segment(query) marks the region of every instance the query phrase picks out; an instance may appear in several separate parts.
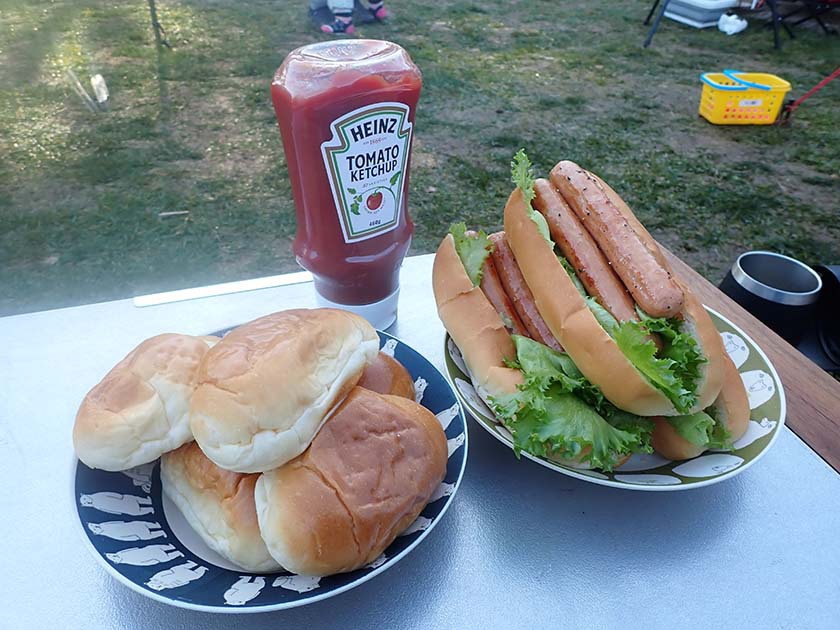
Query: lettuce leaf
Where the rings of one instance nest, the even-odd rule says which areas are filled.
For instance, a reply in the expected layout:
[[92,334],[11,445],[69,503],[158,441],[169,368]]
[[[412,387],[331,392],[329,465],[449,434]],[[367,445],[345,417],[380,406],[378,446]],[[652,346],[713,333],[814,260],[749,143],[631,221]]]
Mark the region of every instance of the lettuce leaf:
[[680,436],[696,446],[703,446],[707,449],[715,449],[730,450],[732,446],[731,435],[725,425],[711,416],[712,408],[693,414],[666,418]]
[[[636,307],[640,321],[619,321],[593,297],[588,296],[573,267],[562,255],[558,258],[599,323],[615,341],[626,357],[654,386],[665,394],[680,413],[687,413],[697,402],[696,390],[700,375],[700,366],[708,360],[700,352],[695,339],[681,330],[682,322],[675,318],[652,318]],[[658,333],[664,342],[661,351],[649,337],[651,333]]]
[[666,418],[680,436],[689,442],[697,446],[705,446],[709,441],[709,434],[716,422],[707,414],[701,411],[693,414]]
[[682,370],[682,366],[678,366],[675,360],[666,356],[661,358],[657,357],[657,348],[653,341],[648,338],[649,331],[643,323],[629,320],[620,323],[611,335],[619,347],[631,363],[658,389],[664,393],[673,404],[678,412],[685,413],[691,409],[696,403],[697,397],[695,392],[687,388],[679,375]]
[[480,285],[485,260],[492,250],[492,244],[484,231],[479,231],[475,236],[466,235],[467,228],[464,222],[451,225],[450,232],[454,239],[456,251],[468,275],[474,286]]
[[537,226],[538,230],[541,235],[549,244],[553,249],[554,243],[551,239],[548,226],[545,217],[531,206],[531,202],[535,196],[534,187],[535,179],[533,175],[532,165],[524,150],[520,149],[515,155],[511,163],[511,180],[521,191],[530,217]]
[[707,362],[706,357],[702,355],[694,338],[688,334],[681,332],[682,322],[675,318],[654,318],[649,316],[637,307],[637,313],[647,329],[653,333],[658,333],[665,343],[660,355],[674,361],[674,369],[677,376],[682,382],[684,387],[694,392],[700,377],[700,366]]
[[523,372],[524,382],[517,393],[496,398],[491,401],[494,411],[514,435],[514,448],[518,456],[523,450],[538,456],[564,458],[579,458],[598,468],[609,470],[621,456],[638,451],[650,452],[650,437],[653,426],[651,421],[619,410],[605,400],[600,391],[585,378],[567,355],[528,338],[513,335],[518,359],[510,364]]

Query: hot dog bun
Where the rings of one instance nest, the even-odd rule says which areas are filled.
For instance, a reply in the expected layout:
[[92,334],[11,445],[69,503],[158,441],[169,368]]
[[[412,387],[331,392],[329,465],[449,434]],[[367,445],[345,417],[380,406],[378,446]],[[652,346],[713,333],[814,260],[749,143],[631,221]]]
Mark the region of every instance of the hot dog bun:
[[260,475],[254,492],[261,535],[275,560],[292,572],[310,575],[323,575],[351,571],[373,561],[393,540],[415,520],[445,477],[447,462],[447,441],[440,423],[430,411],[415,402],[401,397],[381,395],[356,386],[324,425],[304,454],[278,469]]
[[453,340],[460,350],[471,375],[478,394],[486,401],[491,397],[514,393],[523,379],[519,371],[505,367],[504,358],[515,359],[516,353],[511,337],[497,312],[479,287],[473,285],[457,253],[452,235],[448,233],[438,248],[433,265],[433,288],[440,319]]
[[[736,441],[746,433],[750,418],[749,402],[741,377],[736,367],[729,357],[725,356],[722,362],[724,375],[723,385],[719,394],[712,406],[719,422],[723,423],[729,432],[732,442]],[[655,426],[652,436],[652,444],[655,450],[664,457],[673,460],[683,460],[695,457],[707,450],[706,446],[696,445],[682,437],[673,426],[664,418],[654,418]]]
[[160,470],[162,489],[180,510],[187,521],[209,547],[235,564],[249,571],[268,572],[280,570],[280,565],[271,557],[259,531],[254,496],[254,488],[259,475],[230,472],[220,468],[207,458],[195,442],[191,442],[162,456]]

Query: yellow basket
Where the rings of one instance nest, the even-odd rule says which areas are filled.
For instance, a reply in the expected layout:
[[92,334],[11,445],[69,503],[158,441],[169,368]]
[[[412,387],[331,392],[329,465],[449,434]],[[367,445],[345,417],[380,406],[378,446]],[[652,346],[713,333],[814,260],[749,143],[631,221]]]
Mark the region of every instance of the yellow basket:
[[721,73],[706,73],[700,76],[703,85],[699,110],[699,114],[713,124],[724,125],[766,125],[774,123],[784,102],[785,96],[791,89],[790,83],[772,74],[748,73],[730,70],[725,70]]

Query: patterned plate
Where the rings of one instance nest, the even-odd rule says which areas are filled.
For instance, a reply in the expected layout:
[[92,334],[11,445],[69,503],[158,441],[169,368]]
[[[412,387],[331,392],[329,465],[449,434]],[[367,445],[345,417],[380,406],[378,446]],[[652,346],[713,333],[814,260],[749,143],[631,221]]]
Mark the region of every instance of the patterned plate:
[[[523,452],[523,456],[551,469],[576,478],[603,485],[635,490],[668,491],[696,488],[716,483],[740,473],[758,460],[769,448],[777,437],[784,423],[786,406],[784,392],[777,372],[761,349],[740,329],[720,314],[706,307],[722,336],[726,350],[738,368],[748,393],[751,412],[751,419],[747,432],[735,444],[735,450],[728,452],[709,451],[691,460],[673,462],[656,454],[644,455],[633,455],[626,463],[609,473],[596,470],[577,469]],[[445,359],[447,372],[459,398],[479,424],[504,444],[513,449],[512,436],[477,395],[459,350],[447,333]]]
[[467,431],[464,413],[449,383],[432,364],[412,348],[388,334],[379,332],[381,348],[403,364],[415,380],[416,399],[438,416],[448,438],[449,458],[445,479],[417,520],[372,563],[354,572],[319,578],[280,572],[268,574],[251,573],[238,568],[209,549],[193,531],[176,507],[161,491],[158,461],[121,472],[93,470],[74,459],[74,499],[84,538],[94,555],[113,576],[137,592],[168,604],[196,610],[227,613],[272,611],[304,605],[339,594],[363,583],[394,565],[420,542],[440,520],[452,501],[464,471],[467,455]]

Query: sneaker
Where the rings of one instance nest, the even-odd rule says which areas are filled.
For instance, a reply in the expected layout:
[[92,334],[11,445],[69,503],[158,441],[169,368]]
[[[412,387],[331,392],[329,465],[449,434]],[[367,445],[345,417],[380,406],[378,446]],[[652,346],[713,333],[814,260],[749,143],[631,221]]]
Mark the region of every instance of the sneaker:
[[346,22],[336,18],[332,24],[323,24],[320,26],[320,30],[325,33],[334,34],[352,34],[356,31],[352,21]]
[[383,21],[389,17],[389,13],[387,9],[384,4],[380,4],[377,8],[370,7],[368,8],[371,14],[375,20],[379,21]]

